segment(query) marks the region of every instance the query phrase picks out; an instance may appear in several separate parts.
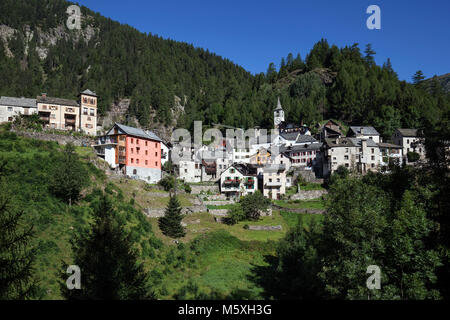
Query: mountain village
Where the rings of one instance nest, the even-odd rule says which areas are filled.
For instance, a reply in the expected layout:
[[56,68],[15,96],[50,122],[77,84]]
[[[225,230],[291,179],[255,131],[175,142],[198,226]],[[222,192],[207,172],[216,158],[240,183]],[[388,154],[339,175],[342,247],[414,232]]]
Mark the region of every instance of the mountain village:
[[[173,162],[178,179],[190,184],[209,182],[218,184],[221,193],[228,197],[237,198],[259,190],[268,198],[278,201],[294,183],[296,176],[301,175],[309,181],[323,181],[341,166],[363,175],[369,171],[388,171],[390,162],[407,165],[411,162],[410,155],[415,154],[417,164],[425,160],[425,150],[418,130],[411,128],[397,128],[390,141],[384,142],[375,127],[369,126],[349,126],[344,135],[344,129],[339,122],[332,120],[325,121],[322,125],[316,127],[316,134],[312,134],[308,126],[288,122],[285,118],[285,114],[279,98],[273,112],[273,125],[272,135],[261,134],[261,129],[255,129],[255,135],[246,140],[244,148],[236,146],[233,140],[224,138],[213,147],[207,145],[187,147],[178,146],[176,142],[164,141],[153,132],[116,123],[103,135],[97,135],[97,94],[88,89],[79,94],[79,101],[48,97],[45,93],[35,99],[1,96],[0,101],[0,122],[12,122],[15,116],[38,115],[45,128],[78,132],[96,137],[96,143],[92,145],[97,155],[106,161],[113,172],[133,179],[143,180],[151,184],[158,183],[164,176],[163,168],[166,162]],[[174,161],[174,151],[186,153],[180,161]]]

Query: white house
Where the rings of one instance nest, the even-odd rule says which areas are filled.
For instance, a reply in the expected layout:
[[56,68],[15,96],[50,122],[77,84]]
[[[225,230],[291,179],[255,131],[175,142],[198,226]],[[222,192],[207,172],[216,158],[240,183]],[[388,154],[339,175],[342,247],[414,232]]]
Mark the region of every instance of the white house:
[[256,168],[246,164],[233,164],[222,173],[220,179],[220,187],[221,193],[223,193],[228,197],[237,197],[244,196],[250,193],[254,193],[258,189],[257,178],[257,172]]
[[419,154],[421,159],[425,159],[425,148],[423,142],[423,138],[419,137],[417,129],[396,129],[392,137],[394,144],[402,146],[403,156],[406,159],[408,152],[415,152]]
[[15,115],[28,115],[37,114],[37,108],[36,99],[9,97],[1,96],[0,101],[0,123],[5,122],[12,122]]

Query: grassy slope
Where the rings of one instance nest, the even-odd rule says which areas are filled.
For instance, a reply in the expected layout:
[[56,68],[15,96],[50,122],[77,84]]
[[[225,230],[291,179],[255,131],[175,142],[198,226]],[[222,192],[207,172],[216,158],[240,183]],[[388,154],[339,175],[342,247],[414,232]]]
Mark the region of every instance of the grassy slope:
[[[198,213],[187,216],[184,220],[187,224],[187,235],[183,240],[185,246],[181,249],[170,239],[162,235],[157,225],[157,219],[147,219],[151,225],[142,232],[143,217],[136,211],[130,211],[129,202],[135,192],[135,208],[139,209],[147,204],[148,199],[153,199],[150,204],[163,207],[169,198],[161,191],[152,189],[143,193],[138,185],[140,182],[132,180],[127,183],[113,182],[124,198],[118,202],[121,206],[120,210],[129,216],[123,229],[140,234],[140,239],[136,245],[145,264],[147,270],[151,271],[155,290],[159,293],[161,298],[174,298],[187,284],[192,283],[205,293],[218,292],[224,297],[236,296],[238,291],[246,297],[259,298],[262,290],[250,280],[253,267],[266,265],[265,256],[275,255],[275,244],[297,220],[297,214],[274,211],[273,217],[265,217],[256,222],[242,222],[233,226],[216,223],[209,213]],[[40,142],[30,139],[18,138],[14,140],[1,139],[0,144],[0,155],[16,162],[24,162],[37,161],[27,173],[21,173],[27,178],[18,188],[30,189],[37,188],[41,189],[35,199],[28,199],[27,213],[27,221],[35,225],[36,235],[33,246],[38,247],[36,265],[36,277],[40,282],[43,299],[60,299],[58,280],[61,270],[61,261],[71,262],[71,250],[70,241],[91,219],[87,199],[70,208],[51,196],[39,184],[40,179],[48,179],[45,173],[51,155],[62,149],[53,142]],[[77,152],[91,173],[92,184],[84,194],[96,187],[104,188],[108,180],[91,164],[97,160],[89,148],[77,148]],[[282,225],[282,231],[253,231],[243,229],[243,224]],[[181,195],[182,205],[191,205],[192,195]],[[317,218],[312,216],[307,219]]]

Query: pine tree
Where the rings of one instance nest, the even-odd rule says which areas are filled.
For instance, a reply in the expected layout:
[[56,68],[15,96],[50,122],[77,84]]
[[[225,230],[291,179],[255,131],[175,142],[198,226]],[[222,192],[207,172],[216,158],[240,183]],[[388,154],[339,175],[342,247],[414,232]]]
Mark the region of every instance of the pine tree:
[[413,77],[413,83],[417,85],[418,84],[424,79],[425,79],[425,77],[422,71],[420,70],[419,70],[413,75],[412,79]]
[[34,250],[30,248],[30,241],[33,235],[32,226],[28,226],[24,228],[21,227],[24,211],[19,210],[13,203],[2,177],[2,172],[6,165],[5,163],[0,163],[0,195],[0,292],[0,300],[28,299],[34,297],[36,286],[36,282],[32,279],[33,271],[33,265],[35,258],[35,254]]
[[375,61],[373,56],[377,53],[372,49],[372,45],[370,43],[366,45],[366,48],[364,52],[365,52],[366,56],[365,55],[365,60],[367,63],[367,64],[371,66],[375,64]]
[[123,230],[123,226],[119,224],[115,217],[117,214],[110,199],[105,194],[99,199],[93,202],[91,206],[94,211],[95,221],[91,231],[87,234],[81,236],[73,243],[74,259],[74,264],[80,267],[81,275],[81,289],[69,290],[66,285],[67,274],[62,274],[61,290],[64,296],[69,299],[84,300],[140,300],[153,299],[154,295],[148,286],[149,275],[145,271],[143,265],[137,262],[137,255],[133,248],[133,243]]
[[171,195],[168,205],[165,212],[164,216],[159,218],[159,226],[163,233],[168,236],[174,238],[179,238],[184,237],[185,231],[181,223],[183,217],[181,213],[181,207],[179,201],[175,195]]

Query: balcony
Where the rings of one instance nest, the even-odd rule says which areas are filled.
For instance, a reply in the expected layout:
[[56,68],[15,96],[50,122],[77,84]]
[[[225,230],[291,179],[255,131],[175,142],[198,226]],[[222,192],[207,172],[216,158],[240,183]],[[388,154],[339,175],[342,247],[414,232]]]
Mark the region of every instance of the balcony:
[[279,181],[267,181],[265,184],[265,186],[270,187],[278,187],[282,186],[282,184],[281,180]]
[[224,179],[223,185],[228,188],[239,188],[241,180],[239,179],[226,179],[225,181]]

